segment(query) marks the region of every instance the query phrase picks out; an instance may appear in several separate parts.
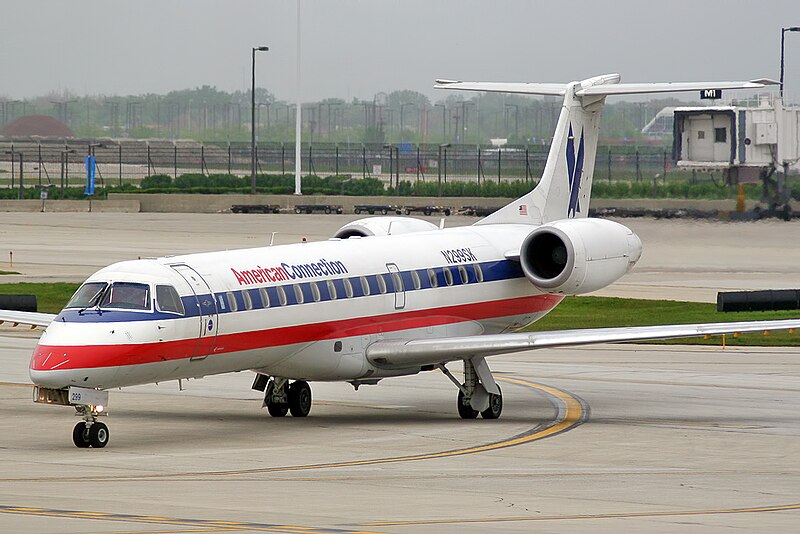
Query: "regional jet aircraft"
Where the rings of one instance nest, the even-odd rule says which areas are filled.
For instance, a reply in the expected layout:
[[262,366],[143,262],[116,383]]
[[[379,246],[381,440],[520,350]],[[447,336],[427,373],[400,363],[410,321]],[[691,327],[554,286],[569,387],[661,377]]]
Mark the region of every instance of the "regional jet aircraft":
[[[108,389],[248,370],[255,372],[253,388],[264,393],[264,405],[273,417],[308,415],[313,401],[308,381],[346,381],[357,387],[389,378],[438,369],[458,388],[456,410],[463,419],[498,419],[503,407],[502,395],[487,363],[487,357],[518,351],[573,345],[794,328],[800,327],[800,320],[769,321],[535,332],[514,332],[549,313],[565,296],[584,294],[608,286],[629,271],[641,256],[642,244],[633,231],[613,221],[587,218],[601,112],[606,96],[691,90],[759,88],[769,81],[705,83],[623,84],[615,73],[566,84],[438,82],[437,88],[562,96],[563,102],[543,176],[534,190],[469,227],[441,229],[424,220],[396,217],[366,218],[346,224],[328,241],[119,262],[92,274],[58,315],[0,311],[0,320],[46,326],[29,364],[35,402],[74,406],[82,420],[72,432],[77,447],[104,447],[109,441],[108,427],[98,420],[108,406]],[[444,364],[462,360],[464,378],[455,377]]]

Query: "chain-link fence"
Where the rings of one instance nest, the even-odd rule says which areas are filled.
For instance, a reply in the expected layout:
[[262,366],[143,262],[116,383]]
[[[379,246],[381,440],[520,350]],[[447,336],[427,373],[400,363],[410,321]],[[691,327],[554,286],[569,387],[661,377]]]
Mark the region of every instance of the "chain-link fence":
[[[144,177],[159,174],[176,177],[183,174],[220,174],[249,175],[251,171],[251,147],[248,143],[204,144],[193,142],[118,140],[73,140],[57,142],[56,141],[0,142],[0,186],[15,188],[52,185],[58,187],[81,186],[86,179],[84,156],[91,154],[96,158],[96,179],[98,187],[136,183]],[[320,176],[341,175],[378,178],[390,185],[403,181],[451,181],[498,182],[514,180],[536,181],[542,173],[550,147],[546,145],[505,146],[501,147],[466,145],[423,145],[402,143],[393,145],[351,144],[302,144],[302,175],[316,174]],[[657,175],[664,180],[672,173],[671,156],[663,146],[620,146],[599,146],[595,166],[595,180],[628,181],[651,180]],[[293,174],[295,165],[294,144],[261,143],[256,146],[257,174]]]

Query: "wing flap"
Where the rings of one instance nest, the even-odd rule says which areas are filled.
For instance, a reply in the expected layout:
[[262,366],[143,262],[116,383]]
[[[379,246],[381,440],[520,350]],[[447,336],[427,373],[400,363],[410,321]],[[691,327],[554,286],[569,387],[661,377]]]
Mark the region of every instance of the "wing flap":
[[518,352],[532,349],[670,338],[793,329],[800,329],[800,319],[787,320],[689,324],[566,330],[445,338],[380,340],[366,348],[366,356],[371,363],[382,368],[402,368],[412,366],[436,364],[476,357]]
[[0,310],[0,324],[4,322],[11,322],[16,326],[17,324],[21,324],[46,327],[55,319],[56,315],[36,312],[26,312],[7,310]]

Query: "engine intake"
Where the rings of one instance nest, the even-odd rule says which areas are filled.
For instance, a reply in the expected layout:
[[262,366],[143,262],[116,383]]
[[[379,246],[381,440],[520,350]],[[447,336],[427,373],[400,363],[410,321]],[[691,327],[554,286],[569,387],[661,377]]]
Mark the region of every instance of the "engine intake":
[[623,225],[603,219],[571,219],[550,223],[539,227],[526,237],[520,249],[520,261],[523,272],[533,285],[545,292],[572,294],[582,294],[600,289],[614,282],[631,269],[641,256],[641,242],[636,234]]

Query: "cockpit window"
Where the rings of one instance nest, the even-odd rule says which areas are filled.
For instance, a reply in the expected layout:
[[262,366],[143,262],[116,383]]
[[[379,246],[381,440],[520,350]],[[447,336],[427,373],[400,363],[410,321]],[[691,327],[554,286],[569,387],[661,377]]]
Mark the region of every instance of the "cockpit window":
[[185,311],[181,300],[175,288],[168,285],[156,285],[156,302],[159,310],[165,312],[170,312],[184,315]]
[[88,308],[96,305],[98,299],[107,286],[107,282],[89,282],[82,285],[76,292],[64,308]]
[[101,304],[101,308],[146,310],[150,309],[150,290],[149,285],[140,283],[124,282],[114,282],[106,292]]

